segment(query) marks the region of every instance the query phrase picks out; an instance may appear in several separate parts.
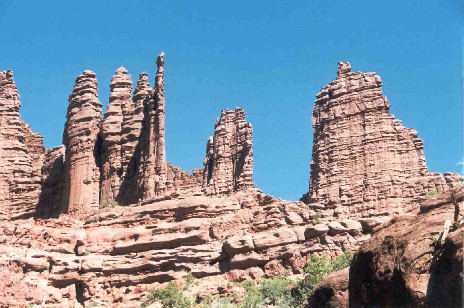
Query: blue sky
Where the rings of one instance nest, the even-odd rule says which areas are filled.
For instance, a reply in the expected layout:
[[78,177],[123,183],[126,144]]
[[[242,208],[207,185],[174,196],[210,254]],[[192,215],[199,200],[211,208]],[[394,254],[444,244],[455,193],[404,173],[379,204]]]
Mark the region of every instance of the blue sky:
[[462,9],[460,0],[444,1],[160,1],[0,1],[1,44],[0,70],[13,69],[22,100],[22,117],[37,132],[43,134],[47,148],[61,144],[67,101],[76,76],[86,69],[95,70],[100,86],[100,99],[106,107],[109,93],[109,83],[115,70],[122,65],[131,73],[135,82],[140,72],[148,71],[152,85],[155,72],[155,58],[162,49],[166,52],[167,144],[168,160],[187,170],[202,166],[207,138],[213,133],[215,119],[222,109],[242,106],[254,128],[255,183],[266,192],[284,199],[297,199],[308,190],[309,170],[312,141],[311,116],[314,98],[318,90],[336,77],[337,61],[350,61],[354,71],[378,72],[384,83],[384,92],[392,106],[391,112],[408,127],[416,129],[424,141],[426,158],[430,170],[438,172],[460,172],[463,150],[462,67]]

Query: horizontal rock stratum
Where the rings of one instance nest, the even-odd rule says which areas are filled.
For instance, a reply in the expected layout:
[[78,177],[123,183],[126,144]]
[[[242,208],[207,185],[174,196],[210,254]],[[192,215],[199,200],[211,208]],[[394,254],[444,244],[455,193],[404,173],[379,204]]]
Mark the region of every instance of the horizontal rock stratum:
[[[147,73],[141,73],[135,86],[128,71],[122,67],[117,69],[111,81],[108,107],[103,114],[96,73],[87,70],[78,76],[69,98],[62,146],[46,150],[40,136],[21,120],[19,95],[10,71],[0,73],[0,264],[0,306],[26,306],[30,304],[86,306],[95,301],[114,307],[137,307],[147,296],[149,290],[165,282],[184,277],[189,273],[198,278],[222,277],[225,281],[238,281],[286,274],[300,274],[311,254],[324,254],[334,257],[347,250],[355,251],[363,245],[350,272],[348,289],[348,270],[334,275],[320,285],[313,302],[348,304],[348,291],[359,295],[359,300],[351,296],[349,300],[361,305],[396,303],[388,293],[394,286],[380,274],[387,271],[368,257],[374,254],[386,259],[386,266],[399,266],[404,273],[405,264],[397,261],[404,247],[413,258],[416,254],[410,238],[430,234],[422,230],[419,222],[433,222],[432,232],[436,232],[447,208],[434,201],[423,202],[428,192],[456,189],[463,181],[459,175],[430,173],[426,166],[422,142],[415,131],[406,128],[389,113],[390,104],[381,92],[382,81],[375,73],[352,72],[349,63],[339,63],[337,78],[317,94],[313,115],[314,141],[309,192],[298,202],[278,200],[256,188],[253,181],[253,129],[241,107],[221,111],[212,136],[207,138],[204,162],[190,173],[168,162],[165,144],[165,113],[169,106],[165,96],[165,56],[162,52],[156,59],[156,74],[152,88]],[[461,260],[447,250],[445,261],[431,286],[435,288],[439,282],[455,278],[454,274],[447,275],[446,260]],[[386,295],[379,302],[363,293],[368,283],[375,283]],[[424,275],[417,289],[405,283],[400,295],[411,299],[410,290],[424,293]],[[378,246],[379,241],[396,250],[383,256]],[[427,301],[434,304],[442,300],[438,291],[436,297],[427,297]],[[390,215],[415,210],[398,218],[392,223]],[[454,248],[457,232],[444,246]],[[390,232],[398,239],[390,243],[385,240]],[[399,233],[406,224],[411,235]],[[335,297],[327,298],[325,293],[334,291]],[[433,221],[433,213],[440,219]],[[462,267],[457,269],[462,278]]]

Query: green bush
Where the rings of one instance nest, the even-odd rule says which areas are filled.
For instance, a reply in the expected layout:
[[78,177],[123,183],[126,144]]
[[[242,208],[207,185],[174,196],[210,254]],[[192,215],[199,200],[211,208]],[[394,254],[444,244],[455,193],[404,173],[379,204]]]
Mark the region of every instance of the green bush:
[[353,253],[350,251],[345,251],[344,253],[332,260],[327,256],[311,255],[310,259],[306,264],[304,270],[305,275],[304,279],[300,280],[291,291],[291,296],[288,300],[288,307],[303,307],[306,303],[312,292],[318,283],[327,276],[334,272],[341,270],[349,266],[353,257]]
[[119,203],[115,201],[110,201],[102,200],[99,205],[99,209],[109,208],[113,208],[120,205],[119,204]]
[[266,279],[260,283],[260,291],[261,295],[265,298],[267,304],[275,305],[279,304],[282,300],[290,294],[290,286],[292,285],[293,281],[288,278],[284,276],[278,276],[272,279]]
[[152,290],[148,295],[148,299],[144,302],[143,302],[141,306],[142,308],[147,307],[151,304],[155,302],[160,302],[163,308],[189,308],[193,306],[189,298],[185,298],[182,293],[178,288],[176,282],[173,281],[168,284],[168,286],[163,289],[159,290]]
[[435,196],[441,192],[435,189],[433,190],[432,190],[425,192],[425,197],[427,198],[431,198]]

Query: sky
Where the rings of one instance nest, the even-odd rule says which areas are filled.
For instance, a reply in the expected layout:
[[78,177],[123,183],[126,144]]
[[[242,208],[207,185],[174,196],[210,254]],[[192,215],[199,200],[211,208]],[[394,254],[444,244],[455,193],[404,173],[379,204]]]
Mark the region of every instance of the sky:
[[254,130],[254,176],[256,185],[267,193],[283,199],[297,200],[308,190],[309,170],[313,137],[311,118],[314,99],[319,90],[335,78],[338,61],[350,61],[353,71],[376,72],[383,79],[383,91],[392,106],[391,111],[405,126],[416,129],[424,141],[426,158],[429,169],[434,172],[462,172],[463,150],[463,124],[462,89],[463,67],[462,10],[461,0],[413,1],[282,1],[224,0],[198,1],[0,1],[0,43],[0,71],[12,69],[22,100],[21,118],[43,136],[46,147],[61,145],[69,94],[72,90],[76,76],[88,68],[96,72],[99,83],[99,97],[105,109],[108,101],[110,80],[117,68],[123,66],[131,73],[135,85],[139,73],[148,72],[152,86],[156,69],[155,58],[161,51],[165,51],[166,129],[167,159],[185,170],[202,167],[207,139],[213,134],[215,121],[222,109],[243,107]]

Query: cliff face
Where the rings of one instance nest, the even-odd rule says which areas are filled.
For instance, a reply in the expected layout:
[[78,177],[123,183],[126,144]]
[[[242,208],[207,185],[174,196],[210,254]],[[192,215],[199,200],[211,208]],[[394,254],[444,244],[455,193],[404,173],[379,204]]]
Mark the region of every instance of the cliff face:
[[69,97],[69,102],[63,139],[63,143],[66,148],[65,157],[65,189],[63,201],[63,211],[77,217],[87,214],[99,207],[100,199],[99,195],[100,189],[100,151],[101,143],[100,139],[101,115],[101,109],[102,105],[98,99],[98,86],[95,73],[88,71],[84,71],[76,80],[73,91]]
[[312,157],[309,193],[303,197],[304,201],[323,210],[323,215],[331,216],[360,217],[400,213],[416,207],[424,198],[425,193],[432,190],[444,191],[448,189],[447,181],[442,175],[429,173],[427,168],[423,151],[423,143],[414,130],[403,127],[401,122],[389,113],[390,105],[386,97],[382,93],[382,82],[379,76],[374,73],[351,72],[350,64],[340,62],[336,79],[323,88],[316,97],[313,115],[314,140]]
[[229,110],[222,112],[219,120],[215,126],[214,136],[208,140],[206,152],[206,157],[204,161],[205,175],[203,185],[207,194],[227,193],[235,191],[254,187],[253,180],[253,160],[252,137],[252,125],[245,120],[245,113],[242,108],[237,108],[235,111]]
[[6,218],[10,215],[32,215],[38,201],[40,192],[41,172],[42,162],[45,150],[42,143],[42,136],[32,132],[29,126],[21,120],[19,111],[21,104],[19,95],[13,77],[13,71],[0,72],[0,182],[0,215]]

